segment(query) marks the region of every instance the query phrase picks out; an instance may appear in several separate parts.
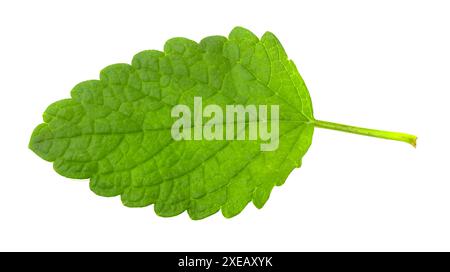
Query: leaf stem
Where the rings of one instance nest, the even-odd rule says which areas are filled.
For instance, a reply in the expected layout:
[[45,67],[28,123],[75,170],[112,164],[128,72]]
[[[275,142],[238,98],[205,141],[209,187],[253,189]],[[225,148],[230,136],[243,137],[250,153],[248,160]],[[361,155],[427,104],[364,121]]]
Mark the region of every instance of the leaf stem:
[[315,127],[317,127],[345,132],[350,133],[380,138],[405,142],[410,144],[414,147],[416,147],[416,143],[417,137],[413,135],[404,133],[379,130],[365,128],[347,125],[342,124],[319,120],[315,120],[314,123]]

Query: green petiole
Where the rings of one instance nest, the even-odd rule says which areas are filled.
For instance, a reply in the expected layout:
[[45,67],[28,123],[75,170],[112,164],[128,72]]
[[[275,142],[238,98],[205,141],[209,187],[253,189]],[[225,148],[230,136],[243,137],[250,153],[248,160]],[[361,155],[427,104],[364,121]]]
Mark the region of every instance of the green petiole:
[[342,124],[319,120],[315,120],[314,123],[315,127],[323,128],[361,135],[374,137],[387,139],[392,140],[405,142],[412,145],[414,147],[416,147],[416,143],[417,137],[414,135],[399,132],[395,132],[379,130],[365,128],[347,125]]

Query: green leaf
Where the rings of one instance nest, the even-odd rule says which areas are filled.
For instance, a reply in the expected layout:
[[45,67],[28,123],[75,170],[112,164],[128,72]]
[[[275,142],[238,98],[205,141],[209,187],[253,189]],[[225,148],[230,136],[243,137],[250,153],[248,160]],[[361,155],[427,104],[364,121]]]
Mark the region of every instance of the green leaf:
[[[90,189],[98,195],[110,197],[120,195],[123,204],[129,207],[142,207],[154,204],[155,212],[161,216],[174,216],[186,211],[192,219],[202,219],[221,210],[225,217],[232,217],[241,212],[251,200],[258,209],[265,204],[274,186],[282,185],[292,170],[301,165],[301,160],[309,148],[315,126],[330,128],[329,124],[338,124],[315,120],[308,91],[293,62],[289,60],[278,39],[271,32],[266,32],[260,39],[244,28],[236,27],[227,38],[220,36],[207,37],[199,43],[183,38],[174,38],[166,42],[163,52],[151,50],[141,52],[134,56],[131,64],[115,64],[102,69],[100,79],[81,82],[72,89],[70,99],[61,100],[49,105],[43,116],[44,122],[36,127],[31,137],[29,148],[42,158],[53,163],[55,171],[66,177],[78,179],[90,179]],[[203,106],[218,105],[224,109],[228,105],[279,105],[279,147],[272,151],[261,151],[262,140],[174,140],[171,134],[171,128],[175,120],[170,114],[175,105],[186,105],[194,112],[194,97],[201,97]],[[244,133],[248,134],[251,121],[261,125],[264,119],[246,119]],[[368,135],[367,130],[358,128],[350,132]]]

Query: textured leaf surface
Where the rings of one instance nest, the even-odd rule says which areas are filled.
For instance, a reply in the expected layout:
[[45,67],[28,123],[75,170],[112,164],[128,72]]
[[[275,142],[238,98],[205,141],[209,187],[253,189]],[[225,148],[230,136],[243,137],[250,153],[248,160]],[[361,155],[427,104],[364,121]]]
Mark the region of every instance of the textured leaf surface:
[[[70,99],[61,100],[49,105],[43,116],[44,122],[35,128],[30,141],[30,148],[43,159],[52,162],[56,171],[67,178],[90,179],[90,190],[101,196],[120,196],[124,205],[131,207],[142,207],[154,204],[155,212],[161,216],[174,216],[186,211],[192,219],[201,219],[221,210],[224,216],[231,217],[241,212],[251,200],[259,209],[267,200],[273,187],[283,184],[290,172],[301,165],[301,159],[310,145],[314,127],[311,101],[306,87],[293,62],[288,59],[280,43],[272,33],[267,32],[260,39],[248,30],[239,27],[234,29],[227,38],[220,36],[207,37],[199,43],[183,38],[175,38],[166,42],[163,52],[151,50],[141,52],[134,56],[131,64],[115,64],[102,69],[99,80],[91,80],[80,83],[73,88]],[[279,105],[280,133],[279,147],[275,151],[265,152],[260,151],[260,141],[173,141],[170,130],[174,120],[171,116],[171,110],[174,105],[185,104],[192,108],[195,96],[203,98],[203,104]]]

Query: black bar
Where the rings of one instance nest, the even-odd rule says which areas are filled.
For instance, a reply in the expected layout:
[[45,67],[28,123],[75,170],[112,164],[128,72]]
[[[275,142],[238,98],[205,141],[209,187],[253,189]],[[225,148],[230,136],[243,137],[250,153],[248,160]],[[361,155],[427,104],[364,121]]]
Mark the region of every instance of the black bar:
[[125,271],[182,271],[188,272],[207,271],[228,271],[232,272],[257,271],[320,271],[324,270],[328,271],[341,270],[365,271],[369,269],[378,271],[395,270],[403,271],[408,268],[416,270],[421,269],[425,271],[447,270],[448,253],[366,253],[362,252],[354,253],[349,252],[335,253],[327,252],[323,253],[267,252],[185,252],[131,253],[61,253],[28,253],[22,254],[6,253],[0,254],[0,260],[3,267],[7,267],[8,262],[16,270],[29,267],[34,270],[39,269],[66,271],[66,269],[73,269],[81,271],[90,271],[96,269],[103,271],[110,269]]

